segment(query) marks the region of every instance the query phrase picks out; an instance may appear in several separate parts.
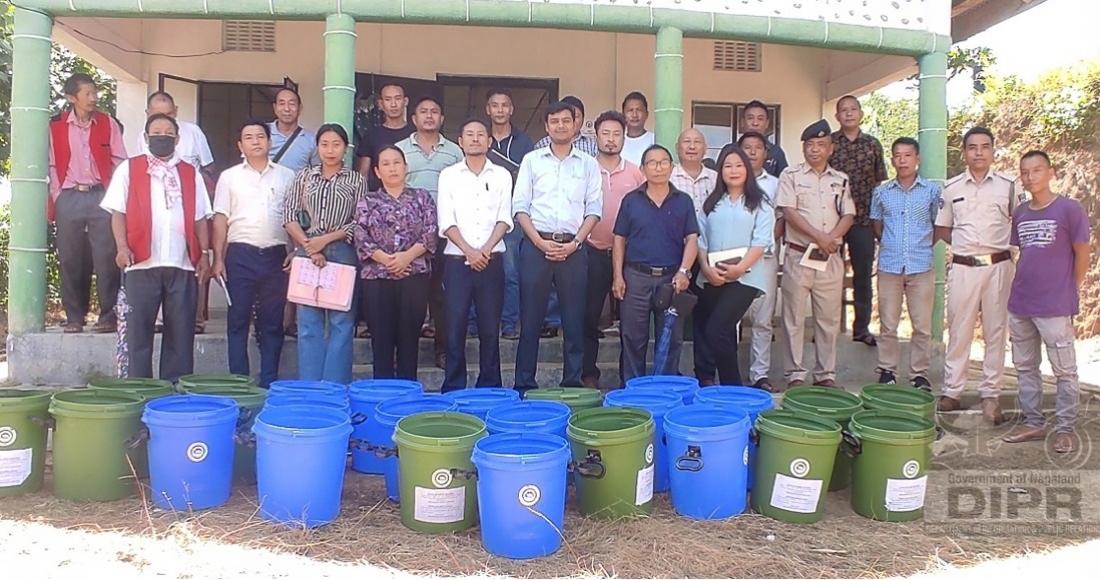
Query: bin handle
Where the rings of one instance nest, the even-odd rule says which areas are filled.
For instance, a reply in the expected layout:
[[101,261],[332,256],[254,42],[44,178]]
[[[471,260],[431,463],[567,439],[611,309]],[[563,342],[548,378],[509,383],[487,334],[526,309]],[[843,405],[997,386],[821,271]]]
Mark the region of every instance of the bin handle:
[[124,446],[128,449],[135,449],[145,442],[149,440],[150,436],[150,432],[146,426],[142,426],[130,437],[124,441]]
[[379,459],[385,459],[391,457],[396,457],[398,454],[397,448],[383,445],[378,445],[370,443],[365,439],[357,438],[351,438],[349,441],[349,450],[354,451],[361,451],[375,454]]
[[350,421],[352,425],[360,425],[368,420],[368,416],[364,413],[360,412],[356,412],[350,416]]
[[854,434],[847,430],[842,430],[842,441],[845,454],[854,459],[856,457],[862,453],[862,441]]
[[760,441],[760,435],[755,426],[751,426],[749,430],[749,440],[754,447],[759,447]]
[[696,445],[688,445],[687,451],[676,460],[675,465],[676,469],[683,471],[698,472],[703,468],[703,462],[701,448]]
[[946,432],[944,428],[939,425],[935,425],[935,441],[939,441],[945,436]]
[[571,463],[568,470],[582,477],[597,479],[602,479],[606,472],[606,468],[602,461],[601,455],[599,450],[589,449],[585,459],[579,463]]

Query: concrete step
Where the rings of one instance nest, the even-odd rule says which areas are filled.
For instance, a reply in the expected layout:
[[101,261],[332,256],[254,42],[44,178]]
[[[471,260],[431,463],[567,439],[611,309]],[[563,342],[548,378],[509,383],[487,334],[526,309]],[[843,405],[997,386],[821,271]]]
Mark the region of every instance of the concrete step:
[[[560,384],[562,378],[563,370],[561,363],[540,363],[536,368],[536,383],[541,386],[556,386]],[[439,391],[445,377],[444,370],[433,366],[420,366],[417,371],[417,380],[422,383],[427,391]],[[614,389],[620,387],[618,363],[613,363],[604,362],[596,364],[601,373],[600,388],[605,389]],[[501,370],[503,387],[511,387],[515,385],[515,364],[502,364]],[[373,372],[372,365],[358,364],[353,366],[353,378],[358,379],[373,378]],[[472,387],[476,384],[478,373],[477,366],[468,366],[467,377],[467,385]]]

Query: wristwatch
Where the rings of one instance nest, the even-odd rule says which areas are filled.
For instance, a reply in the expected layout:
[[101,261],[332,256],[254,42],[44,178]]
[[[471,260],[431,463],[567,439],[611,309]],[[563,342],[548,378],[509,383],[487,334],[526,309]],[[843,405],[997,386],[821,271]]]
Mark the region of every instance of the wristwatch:
[[684,268],[680,268],[677,273],[684,275],[686,279],[687,278],[690,279],[690,272],[688,269]]

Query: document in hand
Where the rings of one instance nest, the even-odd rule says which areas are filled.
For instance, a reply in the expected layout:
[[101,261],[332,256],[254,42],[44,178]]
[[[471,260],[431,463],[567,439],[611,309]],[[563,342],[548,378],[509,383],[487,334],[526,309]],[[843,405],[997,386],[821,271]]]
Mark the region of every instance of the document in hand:
[[714,269],[720,263],[731,265],[735,265],[741,261],[747,254],[749,248],[736,248],[734,249],[725,250],[714,252],[710,252],[707,256],[709,265]]
[[324,268],[318,268],[308,257],[294,257],[292,262],[287,297],[288,301],[298,304],[346,312],[350,310],[355,284],[356,270],[354,266],[328,262]]
[[[800,260],[799,265],[810,268],[819,272],[826,272],[828,261],[828,254],[821,250],[819,246],[814,243],[810,243]],[[820,259],[819,256],[824,256],[824,259]]]

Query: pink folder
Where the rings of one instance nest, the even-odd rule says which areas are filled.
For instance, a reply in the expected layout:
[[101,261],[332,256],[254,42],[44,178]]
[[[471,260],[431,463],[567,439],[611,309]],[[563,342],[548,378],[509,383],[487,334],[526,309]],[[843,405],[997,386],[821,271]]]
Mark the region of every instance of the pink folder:
[[308,257],[295,257],[292,261],[287,297],[288,301],[299,304],[333,310],[350,311],[356,277],[356,267],[328,262],[324,268],[317,268]]

